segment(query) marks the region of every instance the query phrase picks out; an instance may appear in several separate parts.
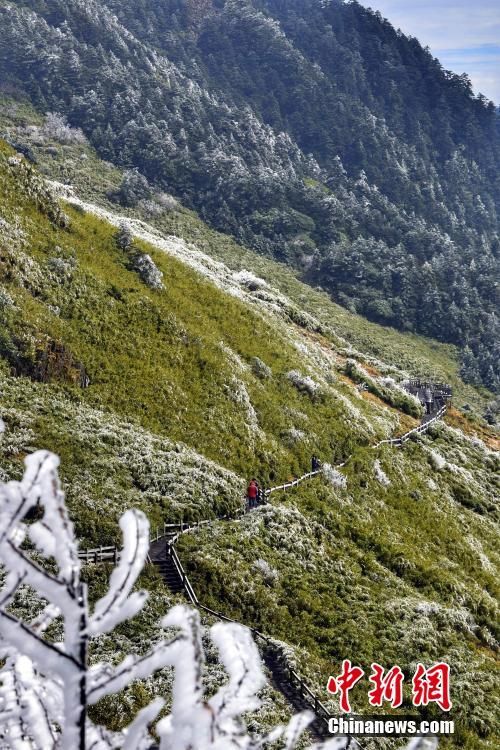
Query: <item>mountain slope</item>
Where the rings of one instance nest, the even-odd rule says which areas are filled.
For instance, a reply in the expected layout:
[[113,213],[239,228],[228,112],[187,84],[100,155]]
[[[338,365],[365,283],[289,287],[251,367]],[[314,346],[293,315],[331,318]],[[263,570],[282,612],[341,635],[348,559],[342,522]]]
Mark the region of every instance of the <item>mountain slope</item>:
[[41,109],[58,109],[85,131],[104,157],[125,166],[136,166],[153,184],[176,193],[215,227],[230,233],[262,253],[293,263],[309,281],[327,288],[343,305],[375,320],[461,345],[464,377],[493,389],[499,389],[498,275],[499,247],[498,227],[500,142],[497,111],[482,97],[473,97],[468,79],[448,73],[413,39],[404,38],[378,15],[353,2],[189,2],[181,0],[129,2],[83,3],[78,0],[25,1],[1,5],[0,68],[9,88],[25,91]]
[[[184,543],[182,559],[213,604],[281,639],[320,694],[326,673],[341,659],[399,661],[409,673],[416,657],[430,661],[446,656],[452,667],[452,694],[462,726],[451,747],[496,747],[494,682],[497,674],[498,457],[480,438],[494,445],[494,434],[456,415],[419,442],[409,442],[403,450],[369,447],[379,439],[404,431],[418,422],[421,407],[396,384],[406,373],[354,349],[329,326],[303,310],[274,285],[251,272],[252,253],[244,254],[247,271],[234,270],[179,237],[166,236],[142,220],[129,220],[130,231],[120,225],[122,217],[65,189],[67,200],[60,206],[30,163],[4,144],[0,145],[0,348],[1,414],[7,429],[0,439],[2,478],[19,477],[23,455],[41,446],[58,452],[72,516],[81,540],[92,546],[116,541],[116,520],[125,507],[142,507],[153,522],[217,517],[240,508],[245,482],[254,472],[266,484],[308,470],[313,451],[325,462],[338,462],[353,454],[344,472],[346,487],[322,477],[236,523],[218,524]],[[333,305],[268,262],[267,271],[282,279],[306,305],[335,314]],[[139,689],[132,699],[96,709],[114,722],[143,703]],[[147,621],[125,635],[134,642],[156,637]],[[162,275],[162,288],[137,260],[147,254]],[[156,608],[166,601],[158,581],[151,578]],[[209,244],[214,238],[194,221],[190,231]],[[102,575],[95,570],[88,573],[97,589]],[[430,357],[432,344],[415,340]],[[456,418],[473,436],[451,426]],[[365,382],[370,390],[361,392],[354,381]],[[434,347],[449,368],[446,352]],[[466,692],[474,678],[475,696]]]

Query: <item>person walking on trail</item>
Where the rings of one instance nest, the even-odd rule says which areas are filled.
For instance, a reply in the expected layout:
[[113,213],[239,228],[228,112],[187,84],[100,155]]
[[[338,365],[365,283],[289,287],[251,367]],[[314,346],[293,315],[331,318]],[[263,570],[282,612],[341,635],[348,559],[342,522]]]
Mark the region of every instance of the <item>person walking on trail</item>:
[[433,395],[432,391],[430,387],[426,387],[424,393],[426,411],[427,415],[432,413]]
[[257,504],[257,500],[259,492],[259,487],[256,479],[252,479],[249,485],[247,490],[248,506],[249,509],[254,509]]

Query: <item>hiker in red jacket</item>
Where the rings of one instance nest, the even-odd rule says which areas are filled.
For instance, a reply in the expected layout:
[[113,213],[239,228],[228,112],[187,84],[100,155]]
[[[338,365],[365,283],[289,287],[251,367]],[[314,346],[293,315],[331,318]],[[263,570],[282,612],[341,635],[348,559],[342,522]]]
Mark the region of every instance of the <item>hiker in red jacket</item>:
[[255,508],[257,504],[257,500],[259,489],[258,483],[257,483],[256,479],[252,479],[248,487],[247,493],[248,503],[248,508],[251,509]]

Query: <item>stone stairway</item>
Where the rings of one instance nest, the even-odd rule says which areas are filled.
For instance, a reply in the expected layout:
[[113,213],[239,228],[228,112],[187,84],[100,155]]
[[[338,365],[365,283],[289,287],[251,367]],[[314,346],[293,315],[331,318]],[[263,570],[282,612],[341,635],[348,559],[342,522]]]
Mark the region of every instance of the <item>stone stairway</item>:
[[149,554],[151,561],[156,567],[167,586],[170,591],[175,594],[184,592],[184,585],[177,569],[174,564],[172,557],[167,552],[169,543],[175,534],[168,534],[152,542],[150,546]]
[[[264,649],[263,658],[265,664],[271,675],[271,682],[275,688],[283,695],[296,712],[298,712],[312,709],[311,700],[307,700],[305,693],[307,689],[299,678],[294,678],[294,675],[271,646]],[[320,742],[331,736],[328,731],[327,721],[318,716],[318,707],[316,707],[316,719],[309,725],[308,730],[315,740]]]

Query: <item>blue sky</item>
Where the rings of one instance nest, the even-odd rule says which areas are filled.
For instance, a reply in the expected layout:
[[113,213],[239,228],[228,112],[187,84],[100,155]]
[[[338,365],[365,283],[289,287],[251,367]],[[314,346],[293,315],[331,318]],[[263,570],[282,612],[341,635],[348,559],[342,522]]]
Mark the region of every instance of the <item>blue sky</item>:
[[500,106],[500,0],[360,0],[365,5],[381,12],[396,28],[400,28],[404,33],[417,37],[424,46],[428,45],[433,55],[439,58],[445,68],[458,73],[468,72],[476,93],[481,92]]

